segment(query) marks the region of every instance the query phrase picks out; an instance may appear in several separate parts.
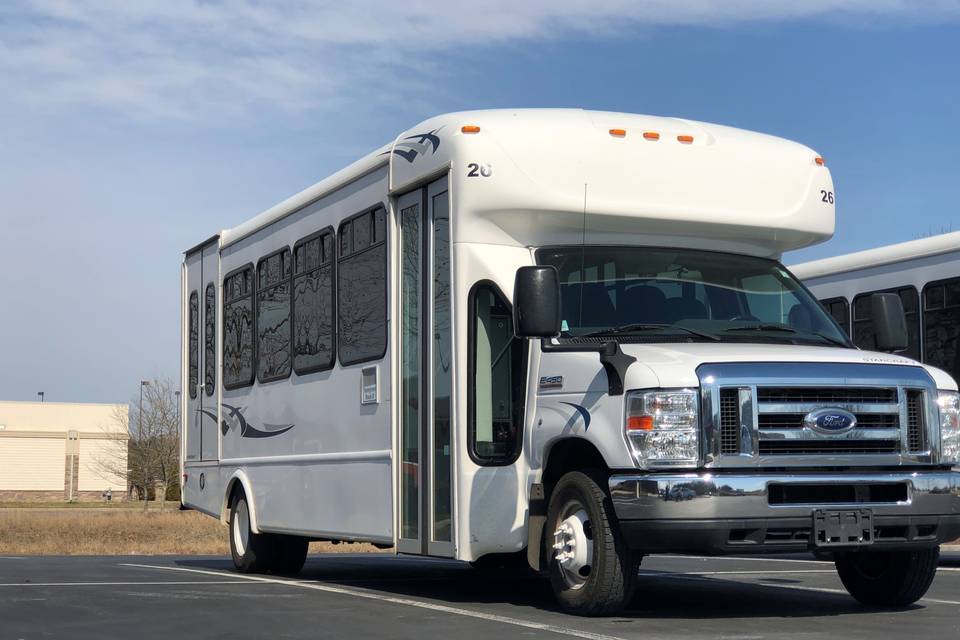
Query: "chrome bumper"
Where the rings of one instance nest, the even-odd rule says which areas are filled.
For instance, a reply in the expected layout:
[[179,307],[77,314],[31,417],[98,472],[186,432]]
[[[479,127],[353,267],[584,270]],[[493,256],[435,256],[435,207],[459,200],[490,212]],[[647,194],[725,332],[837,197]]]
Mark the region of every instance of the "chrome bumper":
[[[655,474],[615,475],[610,478],[609,487],[616,514],[620,520],[667,520],[764,519],[809,517],[814,509],[870,508],[876,516],[960,516],[960,471],[935,470],[912,472],[888,472],[837,474],[788,474],[698,473],[665,475]],[[852,486],[857,499],[849,501],[819,501],[805,499],[805,492],[791,489],[812,485]],[[872,492],[869,487],[891,487],[903,492],[896,500],[870,501],[875,493],[894,494],[890,492]],[[801,498],[800,502],[791,502],[790,491]]]

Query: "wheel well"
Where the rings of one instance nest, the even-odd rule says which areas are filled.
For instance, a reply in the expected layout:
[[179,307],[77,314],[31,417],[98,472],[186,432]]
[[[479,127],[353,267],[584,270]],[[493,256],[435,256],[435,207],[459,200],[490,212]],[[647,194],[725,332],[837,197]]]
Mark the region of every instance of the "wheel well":
[[230,480],[227,490],[225,493],[225,500],[222,511],[221,520],[224,523],[228,523],[230,519],[230,511],[233,505],[234,501],[238,495],[245,495],[245,491],[242,481],[237,477]]
[[590,442],[581,438],[568,438],[556,442],[549,450],[541,480],[546,496],[550,495],[552,489],[564,474],[571,471],[590,469],[598,469],[604,472],[609,470],[603,457],[595,446]]

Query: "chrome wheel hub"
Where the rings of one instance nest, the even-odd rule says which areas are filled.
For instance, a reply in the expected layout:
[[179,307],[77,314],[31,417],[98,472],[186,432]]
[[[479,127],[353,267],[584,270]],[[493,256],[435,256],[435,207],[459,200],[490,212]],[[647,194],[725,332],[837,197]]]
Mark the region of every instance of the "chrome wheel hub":
[[569,513],[559,524],[554,533],[554,555],[565,581],[571,588],[579,588],[585,583],[590,574],[593,557],[593,546],[592,533],[589,518],[585,510],[578,505],[568,509]]

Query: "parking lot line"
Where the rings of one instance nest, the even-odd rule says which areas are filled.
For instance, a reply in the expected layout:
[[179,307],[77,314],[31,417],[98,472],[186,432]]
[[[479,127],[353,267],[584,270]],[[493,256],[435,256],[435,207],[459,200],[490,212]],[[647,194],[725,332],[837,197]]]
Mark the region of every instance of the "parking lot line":
[[625,640],[616,636],[588,632],[575,629],[464,609],[450,606],[406,598],[385,595],[363,590],[342,587],[319,583],[249,575],[240,575],[217,571],[166,566],[131,563],[120,563],[120,566],[158,570],[176,571],[222,577],[239,577],[247,581],[269,583],[302,588],[408,606],[521,627],[538,631],[593,640]]
[[[795,585],[789,585],[766,583],[744,582],[738,582],[738,584],[748,585],[763,588],[774,588],[803,591],[847,595],[849,595],[847,590],[816,587],[810,587]],[[646,574],[650,577],[661,577],[670,579],[710,582],[714,581],[706,576],[713,575],[709,572],[697,573]],[[945,600],[929,598],[922,598],[921,602],[960,606],[960,601]],[[724,574],[727,575],[734,575],[738,572]],[[773,573],[782,573],[780,572],[770,572]]]
[[239,580],[195,580],[193,581],[113,581],[91,582],[32,582],[0,583],[0,587],[71,587],[94,586],[137,586],[142,585],[147,586],[176,585],[249,584],[249,581]]

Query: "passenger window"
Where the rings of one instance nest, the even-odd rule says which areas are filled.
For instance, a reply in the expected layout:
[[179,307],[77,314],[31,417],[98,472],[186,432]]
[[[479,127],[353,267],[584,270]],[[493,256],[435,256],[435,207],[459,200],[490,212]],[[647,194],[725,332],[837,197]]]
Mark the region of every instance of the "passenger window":
[[198,293],[194,291],[190,293],[189,302],[189,351],[188,355],[189,369],[189,395],[191,399],[197,398],[197,389],[199,382],[199,310]]
[[385,209],[380,207],[375,210],[362,213],[341,224],[339,232],[340,242],[340,255],[337,266],[337,309],[339,325],[338,338],[338,350],[341,364],[348,365],[382,358],[386,351],[387,343],[387,268],[386,264],[387,252],[385,237],[372,238],[372,228],[378,216],[385,216]]
[[873,322],[871,296],[875,293],[897,293],[901,300],[907,320],[908,338],[908,348],[899,354],[920,361],[920,333],[919,296],[916,288],[911,286],[865,293],[855,297],[853,304],[853,342],[860,348],[870,350],[876,350],[876,343]]
[[930,283],[924,289],[923,295],[924,303],[923,323],[924,345],[924,362],[945,370],[956,379],[960,378],[960,277],[954,279]]
[[227,390],[252,385],[254,372],[253,357],[253,268],[249,265],[227,275],[224,280],[223,289],[223,385]]
[[477,463],[492,465],[512,463],[519,455],[522,444],[522,433],[526,380],[526,341],[514,337],[511,310],[504,298],[491,284],[480,284],[474,289],[473,297],[471,327],[472,342],[470,346],[472,384],[468,385],[470,393],[470,452]]
[[213,396],[215,389],[216,361],[216,295],[214,283],[209,283],[205,289],[204,318],[204,380],[205,392],[207,396]]
[[335,361],[334,301],[333,278],[333,232],[331,228],[298,241],[294,249],[293,320],[294,345],[293,368],[298,375],[330,369]]
[[849,304],[845,298],[841,297],[820,300],[820,303],[839,325],[847,336],[850,337],[850,311]]
[[257,377],[261,383],[287,378],[291,371],[291,251],[285,248],[260,260],[258,264],[258,277],[256,318],[257,328]]

